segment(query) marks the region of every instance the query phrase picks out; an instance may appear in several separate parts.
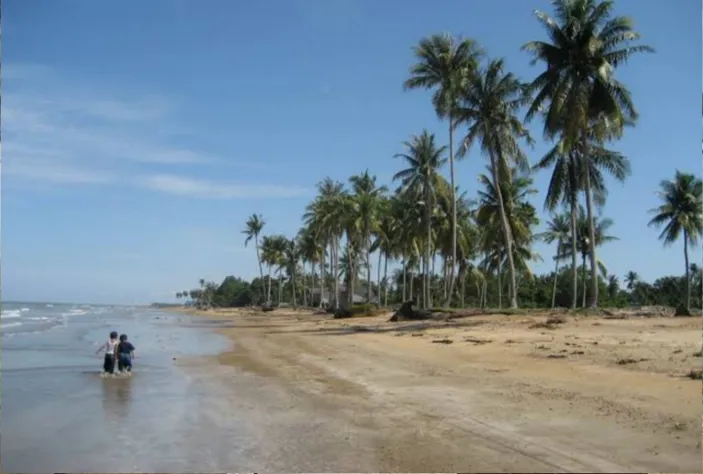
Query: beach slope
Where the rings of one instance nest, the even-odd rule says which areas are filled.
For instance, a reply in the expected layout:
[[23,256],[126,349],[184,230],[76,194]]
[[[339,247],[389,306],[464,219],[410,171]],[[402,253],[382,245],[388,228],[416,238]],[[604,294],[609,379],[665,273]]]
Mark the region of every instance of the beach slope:
[[[277,390],[276,407],[270,407],[272,437],[285,432],[287,449],[272,449],[283,467],[287,456],[313,456],[304,463],[306,468],[346,471],[354,470],[448,472],[701,472],[701,382],[687,377],[692,369],[701,369],[701,318],[586,317],[561,316],[548,322],[550,315],[537,313],[518,315],[480,315],[443,321],[388,323],[389,314],[341,320],[309,311],[278,310],[270,313],[239,310],[219,310],[199,313],[201,323],[227,335],[234,343],[229,351],[195,364],[201,371],[208,364],[258,380],[256,397],[264,404],[267,390]],[[235,382],[243,379],[231,376],[232,396],[246,396],[245,390]]]

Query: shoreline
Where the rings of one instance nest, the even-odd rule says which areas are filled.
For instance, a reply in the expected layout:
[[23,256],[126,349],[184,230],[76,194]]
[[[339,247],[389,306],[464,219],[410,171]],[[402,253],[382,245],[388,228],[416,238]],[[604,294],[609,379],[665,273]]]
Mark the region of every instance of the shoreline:
[[[701,465],[701,383],[684,377],[692,368],[700,368],[701,318],[639,318],[616,320],[582,316],[566,316],[564,322],[550,329],[541,326],[547,315],[536,311],[515,316],[475,315],[450,321],[387,323],[388,315],[337,320],[306,310],[279,310],[263,313],[250,309],[200,311],[182,308],[173,310],[202,318],[201,324],[229,338],[233,346],[218,355],[203,359],[205,365],[233,370],[262,381],[264,390],[279,390],[290,398],[290,408],[311,418],[321,418],[321,429],[344,431],[356,442],[355,449],[370,462],[369,468],[384,471],[456,471],[610,472],[621,471],[698,472]],[[353,469],[334,459],[351,448],[333,444],[319,454],[319,465],[334,470]]]

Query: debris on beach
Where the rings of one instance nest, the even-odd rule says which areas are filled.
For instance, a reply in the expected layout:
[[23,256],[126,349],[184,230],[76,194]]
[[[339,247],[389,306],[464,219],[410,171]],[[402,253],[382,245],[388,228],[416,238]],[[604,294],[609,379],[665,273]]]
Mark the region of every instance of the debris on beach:
[[467,337],[462,340],[465,342],[469,342],[475,344],[487,344],[492,342],[492,340],[488,339],[481,339],[475,338]]
[[699,369],[691,369],[687,375],[687,377],[693,380],[702,380],[703,378],[703,370]]
[[431,341],[432,343],[441,344],[452,344],[453,342],[453,340],[446,338],[442,338],[444,339],[436,339]]
[[397,322],[409,320],[424,320],[431,319],[432,315],[431,311],[417,310],[413,310],[413,301],[405,301],[401,306],[392,316],[389,320],[389,322]]

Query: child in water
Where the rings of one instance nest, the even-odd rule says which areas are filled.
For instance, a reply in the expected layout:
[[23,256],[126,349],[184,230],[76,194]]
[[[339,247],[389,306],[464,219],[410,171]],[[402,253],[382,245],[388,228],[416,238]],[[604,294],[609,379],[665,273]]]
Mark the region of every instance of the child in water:
[[115,367],[116,349],[118,342],[118,334],[116,331],[112,331],[107,342],[100,346],[96,352],[96,355],[100,353],[103,350],[105,350],[105,354],[104,361],[103,370],[105,374],[114,374]]
[[128,337],[125,333],[119,336],[119,343],[117,347],[118,364],[118,368],[120,372],[131,372],[132,366],[132,360],[134,356],[135,347],[128,341]]

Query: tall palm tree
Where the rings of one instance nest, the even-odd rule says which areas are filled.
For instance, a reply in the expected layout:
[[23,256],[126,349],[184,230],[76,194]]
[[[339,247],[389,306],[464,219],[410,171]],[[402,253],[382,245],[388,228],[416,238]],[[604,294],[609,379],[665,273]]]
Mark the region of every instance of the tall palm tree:
[[406,149],[404,153],[396,154],[395,157],[403,159],[408,167],[398,172],[393,176],[393,180],[400,180],[402,192],[419,198],[417,202],[423,206],[424,210],[425,237],[424,248],[423,303],[423,307],[428,308],[430,299],[429,290],[430,248],[432,237],[431,218],[436,191],[444,180],[440,174],[440,170],[447,160],[444,156],[445,146],[438,147],[435,143],[435,136],[425,130],[418,136],[414,136],[403,144]]
[[[321,275],[322,273],[322,263],[324,256],[324,246],[318,237],[315,230],[308,227],[303,227],[299,233],[298,238],[298,243],[301,257],[304,263],[309,262],[311,266],[310,306],[312,302],[315,292],[315,283],[316,269],[319,263]],[[323,292],[324,288],[324,281],[322,277],[320,279],[320,303],[322,303]]]
[[616,275],[612,274],[608,276],[608,292],[611,299],[612,301],[616,298],[619,291],[619,283],[618,278]]
[[[245,225],[245,229],[241,232],[247,236],[244,243],[245,247],[254,238],[257,259],[262,285],[264,280],[263,269],[260,253],[259,241],[259,237],[265,225],[265,222],[263,218],[260,214],[252,214],[248,219]],[[262,286],[262,297],[266,296],[264,295],[265,290]]]
[[547,230],[538,236],[543,239],[545,243],[550,244],[557,241],[557,250],[554,258],[555,262],[554,278],[551,305],[552,308],[555,308],[557,283],[559,270],[559,263],[564,253],[563,245],[568,242],[570,231],[570,216],[566,213],[553,215],[551,220],[547,224]]
[[567,205],[569,211],[571,239],[569,239],[572,247],[570,252],[572,269],[572,295],[571,308],[576,310],[578,293],[577,239],[576,235],[578,230],[578,214],[579,204],[578,197],[581,186],[581,171],[579,167],[581,163],[577,160],[574,152],[565,151],[558,143],[533,167],[537,169],[546,169],[553,167],[551,178],[548,187],[544,205],[545,210],[553,211],[561,204]]
[[[562,149],[566,154],[577,149],[583,160],[592,160],[592,137],[584,138],[593,122],[607,123],[607,128],[617,130],[637,119],[637,114],[628,89],[614,77],[614,70],[634,54],[641,52],[654,52],[650,46],[631,44],[640,37],[632,28],[632,22],[628,17],[612,16],[613,0],[553,0],[555,19],[540,11],[535,12],[537,18],[546,29],[551,42],[533,41],[527,43],[521,48],[533,54],[533,65],[541,61],[546,69],[533,80],[529,87],[535,95],[526,115],[528,121],[539,113],[544,117],[544,132],[546,137],[560,136]],[[590,255],[592,275],[591,307],[597,306],[598,294],[598,281],[595,249],[591,249]],[[591,229],[593,235],[593,214],[591,210],[590,196],[592,185],[589,181],[590,174],[585,172],[583,185],[586,197]]]
[[519,139],[525,139],[528,143],[532,143],[529,133],[517,116],[518,110],[527,103],[528,98],[525,94],[525,86],[511,73],[505,72],[503,59],[492,61],[483,69],[468,79],[458,112],[458,123],[464,123],[469,127],[459,152],[460,157],[465,155],[473,144],[478,141],[482,152],[486,154],[489,160],[493,184],[496,190],[499,203],[499,213],[502,224],[504,243],[508,261],[510,285],[510,308],[517,308],[516,276],[512,248],[512,238],[505,210],[505,205],[499,183],[503,181],[511,182],[511,162],[516,164],[521,170],[529,167],[526,156],[519,146]]
[[649,226],[664,227],[659,237],[663,242],[665,246],[672,244],[682,236],[684,244],[685,274],[686,290],[686,309],[690,308],[691,293],[690,288],[690,271],[688,251],[688,245],[696,245],[703,231],[703,206],[702,202],[703,188],[703,182],[692,174],[684,173],[677,170],[673,180],[663,180],[660,184],[659,196],[662,201],[661,205],[649,212],[654,216],[649,222]]
[[336,310],[339,306],[340,295],[339,280],[339,269],[340,245],[345,223],[344,204],[346,196],[343,184],[327,177],[317,185],[318,194],[314,201],[306,208],[304,219],[306,226],[314,230],[316,234],[329,249],[330,266],[332,275],[334,299],[333,306]]
[[266,264],[268,270],[266,298],[266,303],[269,304],[272,302],[271,296],[272,274],[272,269],[275,263],[276,256],[274,246],[274,240],[272,236],[264,236],[262,240],[261,249],[261,262]]
[[[589,219],[586,211],[580,206],[576,237],[576,248],[581,257],[582,263],[582,306],[587,307],[586,274],[586,259],[594,254],[594,249],[598,248],[606,243],[618,240],[618,238],[608,234],[609,229],[614,225],[613,219],[595,217],[593,220]],[[607,275],[607,269],[602,261],[599,258],[596,262],[597,274],[603,275],[604,279]],[[569,256],[571,250],[567,246],[565,257]]]
[[[499,183],[499,187],[495,187],[491,178],[486,175],[479,175],[479,182],[483,187],[479,192],[480,205],[476,213],[477,224],[482,228],[482,245],[485,256],[482,265],[486,271],[494,272],[499,281],[499,299],[502,307],[502,277],[504,270],[508,264],[509,257],[508,252],[512,253],[511,257],[515,265],[516,273],[531,278],[531,272],[529,268],[529,261],[540,259],[531,249],[533,238],[532,227],[539,223],[535,209],[528,201],[529,196],[538,192],[532,186],[533,180],[515,169],[510,172],[511,181],[504,180]],[[509,250],[505,245],[504,232],[500,216],[501,202],[498,195],[503,197],[503,205],[510,232],[512,245]],[[515,287],[517,292],[517,283]]]
[[385,186],[377,186],[376,181],[376,176],[372,175],[366,170],[362,174],[353,176],[350,179],[353,193],[350,202],[352,211],[351,215],[355,221],[354,227],[359,229],[362,243],[362,247],[365,253],[365,259],[367,278],[367,302],[371,304],[372,296],[370,252],[372,234],[377,233],[380,227],[381,221],[381,210],[383,196],[387,189]]
[[[434,89],[432,102],[438,116],[449,121],[449,149],[450,181],[452,193],[452,253],[451,276],[449,287],[449,295],[451,295],[455,284],[455,263],[457,256],[457,216],[454,159],[454,140],[453,135],[456,122],[458,102],[467,77],[476,73],[480,59],[485,54],[475,41],[470,39],[455,38],[447,34],[437,34],[421,40],[414,50],[416,61],[410,71],[410,78],[404,82],[405,89]],[[446,307],[450,300],[446,299],[444,303]]]
[[[535,169],[553,169],[545,201],[545,208],[552,211],[562,202],[570,207],[572,236],[576,235],[579,218],[578,194],[583,191],[585,195],[587,208],[589,241],[595,241],[595,230],[592,200],[600,207],[604,206],[607,195],[607,188],[605,184],[604,171],[612,175],[618,182],[623,182],[630,173],[629,160],[621,154],[605,147],[602,142],[619,136],[621,129],[613,128],[607,120],[594,120],[581,138],[589,143],[590,156],[583,156],[583,147],[567,150],[564,140],[560,140],[535,166]],[[577,291],[576,248],[571,248],[572,260],[573,291],[572,308],[576,307]],[[586,251],[591,258],[592,279],[595,274],[597,287],[597,257],[594,247]],[[591,288],[593,301],[597,301],[597,290],[593,294],[593,278]],[[569,240],[575,246],[579,240],[575,237]]]
[[298,243],[295,239],[286,239],[282,254],[282,264],[285,266],[290,279],[292,291],[292,299],[293,307],[297,307],[297,283],[296,278],[298,271],[298,264],[300,260],[300,249]]
[[625,276],[626,288],[630,291],[632,291],[640,280],[639,275],[634,271],[628,271],[626,275]]

